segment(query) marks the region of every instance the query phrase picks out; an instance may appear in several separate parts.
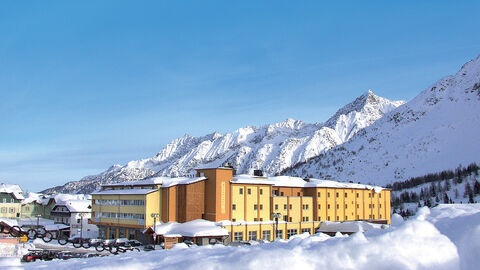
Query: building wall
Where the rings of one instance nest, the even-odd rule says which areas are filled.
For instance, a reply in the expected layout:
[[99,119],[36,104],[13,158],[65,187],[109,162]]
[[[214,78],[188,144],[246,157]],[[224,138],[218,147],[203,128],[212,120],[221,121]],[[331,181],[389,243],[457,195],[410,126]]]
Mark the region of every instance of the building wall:
[[225,168],[217,168],[213,169],[201,169],[197,170],[197,176],[203,176],[207,177],[205,184],[205,212],[204,216],[206,220],[216,221],[229,220],[231,216],[230,209],[231,204],[230,203],[230,182],[233,177],[233,169]]
[[15,198],[12,194],[8,193],[0,193],[0,217],[5,218],[11,218],[16,219],[20,217],[21,209],[21,207],[20,200],[15,199]]

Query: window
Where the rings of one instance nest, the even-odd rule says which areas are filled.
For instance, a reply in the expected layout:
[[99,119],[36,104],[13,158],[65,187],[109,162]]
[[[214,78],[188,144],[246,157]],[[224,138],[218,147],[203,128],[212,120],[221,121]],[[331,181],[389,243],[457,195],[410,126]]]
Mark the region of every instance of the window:
[[282,195],[280,196],[284,196],[284,192],[279,193]]
[[292,222],[292,217],[289,217],[289,222]]
[[273,190],[273,195],[278,196],[278,190]]
[[358,194],[357,192],[356,197],[359,198],[359,193]]
[[336,218],[337,221],[340,220],[338,215]]
[[373,208],[372,207],[371,203],[370,205],[369,203],[369,209]]
[[375,198],[375,193],[374,194],[373,192],[372,197]]
[[321,205],[319,203],[318,207],[319,211],[321,209]]
[[309,228],[303,228],[302,231],[302,233],[306,233],[311,234],[311,229]]
[[278,204],[275,204],[275,210],[278,210]]
[[287,210],[287,204],[284,204],[284,210]]
[[289,238],[294,235],[297,235],[298,233],[297,229],[288,229],[287,232],[287,238]]
[[251,189],[249,188],[248,187],[247,192],[250,196],[251,192]]
[[369,215],[369,219],[373,218],[372,217],[372,215]]
[[329,205],[328,203],[327,208],[330,209],[330,204]]
[[328,192],[327,195],[327,197],[330,197],[330,192]]
[[14,213],[15,211],[15,209],[14,208],[10,208],[9,211],[10,213]]
[[260,210],[263,210],[263,206],[264,205],[260,204]]
[[327,220],[330,221],[330,216],[328,216]]
[[268,231],[263,231],[262,234],[262,239],[265,240],[270,241],[271,239],[271,231],[267,230]]
[[6,198],[3,198],[3,203],[6,203]]
[[14,199],[12,197],[11,199],[11,203],[14,203]]
[[239,190],[239,194],[242,195],[243,193],[243,188],[240,188]]
[[348,194],[346,193],[345,193],[345,197],[346,199]]
[[345,209],[348,209],[348,204],[345,204]]
[[285,215],[284,214],[283,219],[284,221],[288,221],[288,217]]
[[345,216],[345,220],[348,220],[348,216]]
[[233,217],[232,222],[236,222],[236,219],[234,218]]
[[338,199],[339,197],[339,193],[337,191],[336,196]]
[[373,219],[375,219],[375,215],[373,215]]
[[292,204],[289,205],[290,210],[292,210]]
[[78,225],[81,221],[81,219],[77,219],[77,220]]
[[254,218],[255,223],[257,220],[258,222],[258,218]]
[[381,198],[381,193],[379,193],[379,198]]
[[7,212],[7,208],[6,207],[2,207],[2,213],[6,213]]
[[260,221],[263,221],[263,218],[260,218]]
[[250,231],[248,232],[249,234],[249,240],[257,240],[257,231]]
[[357,209],[359,209],[359,204],[357,204]]
[[309,217],[303,217],[302,219],[303,221],[308,222],[309,221]]
[[358,214],[357,216],[357,220],[361,219],[360,218]]
[[373,203],[372,208],[375,209],[375,205]]
[[297,192],[297,196],[300,196],[300,192]]
[[256,204],[254,204],[254,210],[256,211],[258,207],[258,205]]
[[25,211],[28,211],[26,212],[30,211],[29,207],[25,207]]
[[319,197],[321,197],[321,193],[319,192],[317,193],[317,197],[321,198]]
[[380,220],[382,217],[382,215],[380,213],[379,216]]
[[382,208],[382,206],[383,205],[379,204],[379,208]]
[[234,241],[242,241],[243,239],[243,232],[234,232]]
[[263,196],[263,189],[260,188],[259,192],[261,196],[262,194]]
[[339,204],[336,205],[337,209],[339,209]]
[[369,192],[369,198],[371,198],[371,194]]
[[282,239],[283,237],[283,230],[277,230],[276,234],[276,238],[278,238]]
[[232,204],[232,210],[236,210],[236,204]]

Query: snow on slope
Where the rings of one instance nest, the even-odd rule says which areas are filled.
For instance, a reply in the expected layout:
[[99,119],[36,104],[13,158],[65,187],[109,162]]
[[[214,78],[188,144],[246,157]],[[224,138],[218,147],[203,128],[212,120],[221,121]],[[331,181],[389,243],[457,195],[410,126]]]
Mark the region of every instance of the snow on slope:
[[409,102],[384,115],[381,119],[354,135],[348,142],[304,163],[299,164],[284,171],[285,174],[296,176],[328,177],[340,180],[347,180],[383,185],[412,177],[440,171],[458,166],[480,161],[480,145],[479,141],[480,129],[480,57],[467,63],[453,76],[448,76],[422,92],[415,98]]
[[89,193],[99,188],[101,184],[137,180],[153,175],[160,176],[182,176],[193,174],[196,168],[221,166],[226,162],[231,163],[239,173],[252,173],[254,169],[261,169],[269,175],[277,173],[284,169],[318,155],[350,139],[355,133],[376,121],[386,113],[401,105],[404,101],[392,101],[375,95],[372,91],[369,91],[341,109],[332,117],[324,123],[308,124],[298,120],[288,119],[282,122],[260,127],[245,127],[224,135],[216,132],[202,137],[194,137],[187,135],[181,138],[176,139],[164,147],[155,157],[141,160],[132,161],[124,166],[114,165],[106,171],[97,175],[88,176],[79,181],[70,182],[63,186],[44,191],[71,192]]
[[294,236],[289,241],[281,240],[276,242],[252,246],[234,247],[219,245],[187,248],[184,244],[178,244],[171,250],[160,250],[151,252],[129,253],[101,258],[62,260],[46,262],[39,261],[22,265],[26,269],[194,269],[260,269],[264,270],[275,269],[400,269],[435,269],[464,270],[477,269],[480,262],[480,244],[477,240],[480,236],[480,204],[468,205],[440,205],[432,209],[422,208],[416,216],[405,222],[397,215],[392,216],[393,226],[388,229],[374,229],[364,233],[358,232],[349,237],[339,235],[332,237],[322,234],[307,236],[306,234]]

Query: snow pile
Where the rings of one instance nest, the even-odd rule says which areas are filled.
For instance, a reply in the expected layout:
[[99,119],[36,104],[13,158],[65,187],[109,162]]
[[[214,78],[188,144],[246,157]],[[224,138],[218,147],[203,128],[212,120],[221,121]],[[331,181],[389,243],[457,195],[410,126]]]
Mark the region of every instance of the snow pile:
[[41,193],[29,192],[26,195],[26,197],[22,202],[23,205],[28,204],[34,202],[40,204],[44,201],[45,197],[45,195]]
[[446,269],[450,270],[463,269],[476,269],[480,263],[480,241],[480,205],[441,205],[432,209],[423,208],[410,220],[404,221],[394,214],[395,224],[388,229],[373,229],[364,233],[358,232],[348,236],[337,234],[334,238],[321,233],[311,236],[304,234],[295,236],[288,240],[282,240],[270,243],[249,246],[235,247],[219,245],[188,248],[185,244],[180,244],[171,250],[160,250],[151,252],[133,253],[107,257],[64,261],[38,262],[22,265],[27,269],[145,269],[263,269],[373,269]]
[[165,223],[157,222],[155,229],[156,234],[160,235],[169,236],[174,236],[178,237],[182,236],[193,237],[216,236],[224,236],[228,235],[228,231],[225,229],[218,226],[213,222],[199,219],[183,223],[171,222]]

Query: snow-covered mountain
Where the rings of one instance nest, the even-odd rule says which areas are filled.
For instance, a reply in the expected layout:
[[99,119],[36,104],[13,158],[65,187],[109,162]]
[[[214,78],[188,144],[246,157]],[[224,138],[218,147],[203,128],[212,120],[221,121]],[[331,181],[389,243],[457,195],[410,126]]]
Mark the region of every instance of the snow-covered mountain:
[[455,75],[446,77],[422,92],[415,98],[404,105],[393,110],[371,125],[357,133],[346,143],[314,158],[306,162],[302,162],[281,172],[288,175],[332,178],[345,181],[351,181],[384,185],[392,182],[456,167],[460,164],[465,165],[480,161],[480,57],[465,64]]
[[100,174],[85,177],[79,181],[70,182],[62,186],[49,189],[43,192],[89,193],[100,187],[102,184],[138,180],[152,175],[163,176],[180,176],[192,174],[196,168],[205,167],[216,167],[228,162],[234,166],[238,173],[252,173],[254,169],[260,169],[269,175],[273,175],[300,162],[303,162],[346,142],[359,131],[375,122],[385,114],[403,104],[405,101],[392,101],[375,95],[372,91],[368,91],[336,112],[337,113],[324,123],[308,124],[298,120],[289,119],[275,124],[258,127],[249,126],[223,135],[216,132],[202,137],[193,137],[188,135],[174,140],[167,145],[153,158],[132,161],[124,166],[116,165],[111,166],[108,170]]

